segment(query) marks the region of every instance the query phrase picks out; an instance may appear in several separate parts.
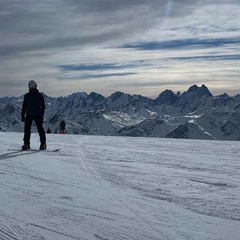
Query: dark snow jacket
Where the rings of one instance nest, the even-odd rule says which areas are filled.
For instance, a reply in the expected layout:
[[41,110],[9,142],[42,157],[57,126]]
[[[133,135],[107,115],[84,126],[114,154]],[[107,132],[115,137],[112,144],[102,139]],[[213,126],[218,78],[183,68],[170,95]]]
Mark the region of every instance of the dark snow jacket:
[[35,116],[41,116],[43,117],[45,110],[45,102],[42,94],[36,89],[32,89],[27,93],[25,94],[23,103],[22,107],[22,111],[21,113],[22,119],[24,119],[26,115]]
[[64,121],[61,121],[60,126],[61,129],[65,129],[66,124],[65,123]]

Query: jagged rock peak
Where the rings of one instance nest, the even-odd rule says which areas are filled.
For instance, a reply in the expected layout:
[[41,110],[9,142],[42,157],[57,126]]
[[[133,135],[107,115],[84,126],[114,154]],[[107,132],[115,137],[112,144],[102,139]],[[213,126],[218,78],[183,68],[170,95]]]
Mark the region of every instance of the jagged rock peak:
[[68,96],[68,98],[75,98],[78,97],[76,98],[83,97],[84,98],[88,96],[89,95],[85,92],[78,92],[74,93]]
[[192,86],[187,90],[187,93],[193,93],[198,96],[200,97],[201,96],[213,97],[213,96],[205,85],[203,83],[201,87],[198,87],[196,84]]
[[124,95],[129,96],[129,95],[119,91],[116,92],[111,95],[112,101],[115,101]]
[[102,101],[106,98],[100,94],[95,92],[91,92],[88,96],[88,99],[91,99],[97,101]]
[[171,90],[166,89],[168,90],[163,91],[156,100],[157,103],[164,104],[172,104],[176,102],[178,100],[178,96]]
[[189,92],[197,92],[199,88],[195,83],[194,85],[190,86],[188,90],[186,91]]
[[232,98],[226,93],[223,94],[219,94],[221,95],[215,96],[218,97],[228,99]]

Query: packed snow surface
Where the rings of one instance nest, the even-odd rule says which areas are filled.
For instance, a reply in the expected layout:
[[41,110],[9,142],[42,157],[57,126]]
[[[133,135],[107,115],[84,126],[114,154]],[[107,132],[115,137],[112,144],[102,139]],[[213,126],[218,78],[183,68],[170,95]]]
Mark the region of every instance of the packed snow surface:
[[[0,133],[0,240],[7,240],[154,240],[240,240],[240,142],[201,140],[186,140],[151,138],[138,138],[68,135],[47,135],[48,151],[37,151],[39,144],[39,138],[36,133],[32,134],[31,141],[32,151],[16,151],[22,146],[23,133]],[[51,152],[50,150],[61,147],[60,152]]]

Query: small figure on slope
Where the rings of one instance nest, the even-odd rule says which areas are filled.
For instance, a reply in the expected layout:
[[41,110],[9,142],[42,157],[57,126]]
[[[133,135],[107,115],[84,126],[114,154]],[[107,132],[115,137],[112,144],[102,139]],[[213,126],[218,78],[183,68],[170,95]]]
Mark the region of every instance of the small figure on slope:
[[60,134],[64,134],[65,133],[65,129],[66,125],[64,120],[62,120],[60,124]]

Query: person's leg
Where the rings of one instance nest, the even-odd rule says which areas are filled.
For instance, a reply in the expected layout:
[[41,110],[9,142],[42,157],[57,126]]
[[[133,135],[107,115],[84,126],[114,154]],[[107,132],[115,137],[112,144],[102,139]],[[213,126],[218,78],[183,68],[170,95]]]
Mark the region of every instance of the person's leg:
[[35,122],[37,127],[38,132],[40,137],[40,141],[42,146],[45,145],[46,145],[46,136],[43,126],[43,120],[41,116],[35,116],[34,119]]
[[24,146],[26,144],[27,146],[27,143],[30,147],[30,140],[31,132],[31,128],[33,120],[32,116],[27,115],[25,119],[24,134],[24,139],[23,137],[24,142]]

